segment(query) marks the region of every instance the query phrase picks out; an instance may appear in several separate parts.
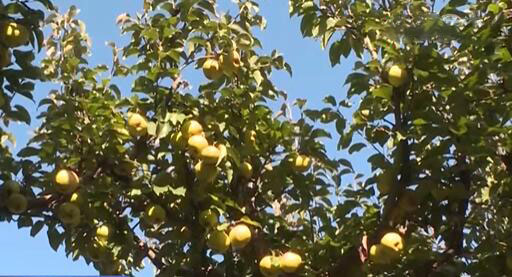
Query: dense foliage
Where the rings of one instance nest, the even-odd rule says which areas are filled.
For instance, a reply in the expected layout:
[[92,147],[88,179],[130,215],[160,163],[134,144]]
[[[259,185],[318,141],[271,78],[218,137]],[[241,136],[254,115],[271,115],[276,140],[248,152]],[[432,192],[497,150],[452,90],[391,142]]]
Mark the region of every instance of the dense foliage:
[[[323,109],[309,109],[301,98],[288,105],[288,96],[272,81],[271,73],[282,70],[292,74],[292,69],[278,52],[264,53],[253,31],[266,25],[256,1],[236,0],[237,14],[221,13],[215,0],[146,0],[137,16],[121,15],[116,19],[123,33],[132,39],[122,47],[111,43],[113,58],[110,65],[90,66],[87,61],[91,43],[75,7],[62,14],[48,1],[0,1],[0,106],[3,123],[0,163],[0,221],[17,222],[19,228],[30,228],[33,237],[45,228],[51,248],[64,247],[70,259],[84,258],[103,274],[135,273],[147,257],[157,269],[158,276],[341,276],[474,276],[499,276],[511,274],[512,144],[510,140],[512,109],[512,1],[344,0],[290,0],[290,15],[301,18],[300,30],[304,36],[319,40],[334,67],[354,56],[353,72],[346,77],[347,97],[325,95]],[[16,121],[30,124],[33,116],[42,122],[28,144],[17,153],[11,153],[9,123]],[[15,97],[31,98],[37,81],[59,85],[38,103],[39,110],[13,103]],[[371,149],[371,172],[356,172],[349,159],[364,148]],[[192,67],[204,72],[204,82],[191,86],[181,73]],[[332,128],[339,132],[338,153],[328,153],[323,143],[332,137],[325,129]],[[132,92],[122,92],[114,81],[120,78],[133,78]],[[356,109],[349,121],[341,113],[348,109]],[[38,63],[34,57],[42,49],[45,57]],[[270,103],[282,104],[281,110],[273,110]]]

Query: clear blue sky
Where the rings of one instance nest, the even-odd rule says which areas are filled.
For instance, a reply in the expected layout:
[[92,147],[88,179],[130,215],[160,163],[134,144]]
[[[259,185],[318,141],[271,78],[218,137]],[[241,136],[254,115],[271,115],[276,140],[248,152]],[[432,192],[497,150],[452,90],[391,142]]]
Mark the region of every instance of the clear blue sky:
[[[352,69],[353,59],[342,62],[343,66],[331,68],[327,52],[322,50],[319,43],[310,39],[303,39],[299,30],[300,20],[296,18],[290,19],[288,15],[288,1],[282,0],[260,1],[262,13],[268,21],[268,29],[259,35],[264,47],[263,51],[270,53],[273,49],[277,49],[293,67],[294,75],[292,79],[285,73],[278,73],[273,76],[274,83],[290,95],[290,103],[297,98],[308,98],[308,107],[317,108],[322,106],[321,99],[328,94],[335,95],[338,100],[344,97],[346,90],[343,86],[346,75]],[[30,237],[28,229],[17,230],[16,224],[0,223],[0,275],[11,275],[15,274],[32,275],[40,274],[51,275],[84,275],[98,274],[92,266],[87,266],[83,259],[76,262],[66,258],[62,246],[57,253],[51,249],[48,243],[45,228],[34,238]],[[115,19],[119,14],[127,12],[132,15],[142,7],[142,0],[107,1],[89,0],[77,0],[71,1],[53,0],[59,7],[61,12],[65,11],[71,3],[77,6],[81,11],[78,17],[86,23],[88,32],[92,39],[93,44],[91,64],[111,64],[111,50],[105,45],[105,41],[110,40],[115,41],[120,47],[126,39],[121,37],[119,30],[115,23]],[[23,125],[15,125],[10,129],[17,137],[17,149],[25,144],[28,137],[27,126]],[[49,88],[47,85],[38,85],[35,90],[36,99],[40,99],[46,96]],[[335,153],[335,147],[338,136],[333,128],[328,128],[335,139],[326,143],[331,153]],[[136,276],[153,276],[153,269],[149,262],[145,262],[147,266],[145,270],[136,274]],[[189,77],[192,82],[194,88],[198,88],[198,82],[202,80],[201,76],[192,72]],[[362,169],[367,169],[363,158],[359,154],[357,159],[351,159],[355,165]],[[125,81],[118,84],[126,91],[129,91],[130,83]],[[35,103],[22,101],[24,105],[30,107],[35,112]],[[38,122],[34,122],[30,129],[34,129]],[[221,0],[224,7],[227,0]]]

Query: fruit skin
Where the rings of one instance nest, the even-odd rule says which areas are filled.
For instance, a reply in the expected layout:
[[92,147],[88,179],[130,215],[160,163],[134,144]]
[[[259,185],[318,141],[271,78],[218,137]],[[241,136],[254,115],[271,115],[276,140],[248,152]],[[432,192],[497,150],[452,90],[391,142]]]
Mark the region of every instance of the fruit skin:
[[62,193],[70,193],[74,191],[78,186],[79,182],[80,181],[78,176],[74,171],[67,169],[62,169],[57,172],[57,173],[55,177],[55,181],[57,185],[56,187],[57,191],[61,192]]
[[189,138],[195,135],[199,135],[203,133],[203,128],[201,124],[198,121],[194,120],[189,120],[183,124],[181,130],[182,136],[188,139]]
[[201,212],[199,216],[199,223],[203,226],[205,227],[214,226],[218,224],[218,214],[214,211],[215,210],[209,209]]
[[18,214],[22,213],[26,211],[28,206],[28,202],[25,196],[19,193],[14,193],[10,195],[6,201],[6,204],[7,208],[11,213]]
[[389,69],[388,74],[388,80],[391,85],[395,87],[399,87],[403,85],[407,80],[408,76],[406,69],[402,66],[398,65],[394,65]]
[[240,172],[241,176],[247,179],[249,179],[252,177],[253,173],[253,169],[252,165],[248,162],[243,162],[241,166],[240,167]]
[[99,242],[104,243],[106,243],[108,240],[111,234],[111,231],[109,227],[110,226],[104,225],[100,226],[96,229],[96,238]]
[[10,181],[5,182],[2,187],[2,192],[6,194],[6,196],[8,196],[14,193],[20,193],[21,189],[21,188],[20,184],[14,181],[10,180]]
[[300,172],[304,172],[308,170],[310,168],[311,164],[311,160],[308,156],[304,155],[296,155],[293,160],[293,162],[292,166],[295,171]]
[[393,232],[387,232],[381,239],[381,244],[392,249],[396,251],[400,251],[404,248],[404,243],[402,238],[399,233]]
[[369,256],[370,260],[377,264],[389,264],[398,259],[399,257],[399,253],[391,248],[381,244],[375,244],[377,245],[372,245],[369,252]]
[[128,119],[127,123],[129,132],[133,137],[137,137],[146,135],[147,131],[148,123],[146,119],[143,115],[136,113],[129,113],[128,115]]
[[217,59],[209,58],[203,63],[202,67],[205,77],[211,80],[216,80],[223,76],[223,72],[219,62]]
[[145,214],[145,220],[149,223],[155,225],[160,224],[164,222],[166,218],[166,212],[164,208],[159,205],[151,205],[146,209]]
[[12,48],[20,46],[29,43],[29,33],[26,27],[22,25],[12,21],[4,21],[0,23],[0,39],[6,47]]
[[287,273],[291,273],[296,272],[302,263],[302,259],[301,256],[291,251],[288,251],[280,257],[280,266],[281,270]]
[[77,226],[80,222],[80,218],[81,214],[80,210],[78,206],[72,203],[67,202],[62,204],[61,204],[58,209],[57,214],[62,223],[66,225]]
[[228,250],[231,243],[230,240],[229,236],[223,231],[216,230],[209,234],[209,235],[206,243],[209,248],[215,251],[220,253],[224,253]]
[[208,142],[204,136],[202,135],[194,135],[188,139],[188,148],[190,152],[194,155],[198,155],[204,149],[209,146]]
[[219,172],[217,167],[214,165],[210,164],[206,164],[201,161],[194,166],[194,170],[196,174],[196,176],[200,182],[211,183],[217,178]]
[[0,69],[8,66],[11,62],[11,55],[9,49],[4,47],[0,46]]
[[241,64],[241,59],[240,54],[235,50],[231,50],[228,54],[224,55],[221,56],[219,60],[221,68],[223,69],[224,73],[230,76],[237,73],[239,71]]
[[204,163],[209,164],[215,164],[218,162],[220,155],[220,151],[217,147],[213,146],[207,146],[200,151],[199,157]]
[[250,230],[248,226],[244,224],[239,224],[234,227],[233,227],[229,233],[229,237],[231,242],[232,248],[236,250],[244,248],[250,241],[252,236]]
[[261,273],[266,277],[273,277],[277,276],[280,272],[280,265],[279,260],[278,258],[274,256],[269,255],[262,258],[259,263],[259,268]]

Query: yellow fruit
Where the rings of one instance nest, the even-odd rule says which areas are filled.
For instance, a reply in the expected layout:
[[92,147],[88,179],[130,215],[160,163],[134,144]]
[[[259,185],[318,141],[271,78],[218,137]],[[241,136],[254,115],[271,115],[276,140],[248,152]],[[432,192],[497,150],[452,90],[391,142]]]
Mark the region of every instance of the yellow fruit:
[[188,139],[189,138],[195,135],[199,135],[203,133],[203,128],[201,124],[198,121],[194,120],[190,120],[183,124],[183,125],[181,129],[181,132],[184,137]]
[[404,245],[402,237],[398,233],[394,232],[389,232],[384,235],[381,239],[381,244],[392,249],[396,251],[400,251],[402,250]]
[[239,224],[234,227],[233,227],[229,233],[229,236],[231,243],[232,246],[235,250],[244,248],[250,241],[251,239],[251,232],[247,225],[243,224]]
[[230,244],[230,239],[228,235],[223,231],[220,231],[216,230],[209,234],[209,235],[206,243],[208,247],[214,251],[221,253],[225,253],[229,248]]
[[6,47],[12,48],[20,46],[29,43],[29,33],[26,27],[22,25],[12,21],[4,21],[0,23],[0,42],[1,40]]
[[127,124],[128,126],[128,130],[131,135],[135,137],[142,136],[146,135],[147,131],[148,123],[146,119],[143,115],[136,113],[129,113]]
[[11,213],[18,214],[22,213],[26,211],[28,206],[28,202],[25,196],[19,193],[14,193],[10,195],[6,201],[6,205],[8,209]]
[[396,65],[394,65],[389,69],[388,74],[388,79],[390,84],[395,87],[399,87],[403,85],[407,80],[408,76],[406,69],[402,66]]
[[293,163],[292,167],[295,168],[293,169],[299,172],[304,172],[308,170],[310,168],[311,164],[311,160],[308,156],[304,155],[298,155],[293,159]]
[[220,58],[220,65],[221,67],[227,75],[232,75],[233,73],[237,73],[241,65],[241,60],[240,55],[236,50],[232,50],[231,52],[226,55],[222,55]]
[[301,256],[291,251],[288,251],[280,257],[280,269],[285,272],[287,273],[291,273],[296,272],[302,263],[302,259]]
[[218,214],[214,211],[215,210],[209,209],[201,212],[199,216],[199,223],[203,226],[205,227],[214,226],[218,224]]
[[21,189],[21,188],[20,184],[14,181],[10,180],[10,181],[5,182],[2,187],[2,191],[4,194],[8,196],[14,193],[20,193]]
[[104,225],[100,226],[96,229],[96,238],[99,242],[104,243],[106,243],[108,240],[111,234],[111,231],[109,227],[110,226]]
[[61,221],[63,224],[68,225],[77,226],[80,222],[80,218],[81,214],[80,210],[78,206],[72,203],[67,202],[60,205],[57,212],[58,217]]
[[389,264],[391,263],[399,258],[399,253],[396,251],[392,249],[381,244],[376,244],[378,245],[372,245],[370,249],[369,256],[370,260],[377,264]]
[[244,178],[249,179],[251,178],[253,174],[253,170],[252,165],[248,162],[243,162],[241,166],[240,167],[240,173]]
[[218,168],[214,165],[210,164],[206,164],[201,161],[195,165],[194,170],[196,174],[196,176],[200,182],[210,183],[214,181],[219,173]]
[[205,148],[209,146],[208,142],[204,136],[202,135],[194,135],[188,139],[188,147],[190,151],[193,155],[196,155],[200,153]]
[[164,208],[159,205],[151,205],[146,209],[145,214],[145,220],[149,223],[153,225],[155,225],[160,224],[164,222],[166,218],[166,212]]
[[55,179],[57,192],[58,191],[62,193],[70,193],[74,191],[78,186],[79,182],[80,181],[78,176],[74,171],[67,169],[62,169],[57,172]]
[[9,49],[5,48],[1,46],[0,47],[0,69],[8,66],[11,62],[11,55]]
[[219,79],[223,74],[220,64],[218,60],[212,58],[208,58],[203,64],[202,68],[204,74],[208,79],[213,80]]
[[207,164],[216,164],[219,159],[220,155],[220,151],[217,147],[213,146],[208,146],[201,150],[199,157],[203,160],[202,161]]
[[280,272],[280,263],[278,258],[270,255],[269,255],[262,258],[259,263],[259,268],[261,273],[266,277],[273,277],[277,276]]

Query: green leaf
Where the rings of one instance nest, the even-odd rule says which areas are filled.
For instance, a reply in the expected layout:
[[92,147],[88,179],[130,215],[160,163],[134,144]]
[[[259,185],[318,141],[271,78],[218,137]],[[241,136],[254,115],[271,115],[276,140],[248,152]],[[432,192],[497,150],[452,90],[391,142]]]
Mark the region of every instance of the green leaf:
[[54,251],[57,251],[60,245],[63,241],[65,237],[64,234],[59,233],[55,228],[49,228],[47,232],[47,234],[50,245]]
[[374,87],[371,91],[371,92],[373,96],[383,98],[387,100],[391,100],[393,93],[393,87],[389,85],[380,85],[382,86]]
[[366,147],[366,144],[362,143],[355,143],[357,144],[353,144],[348,150],[349,154],[354,154],[352,153],[357,152],[361,150]]
[[32,227],[30,233],[31,236],[34,237],[39,233],[44,226],[45,225],[44,221],[38,220],[40,221],[35,222]]

